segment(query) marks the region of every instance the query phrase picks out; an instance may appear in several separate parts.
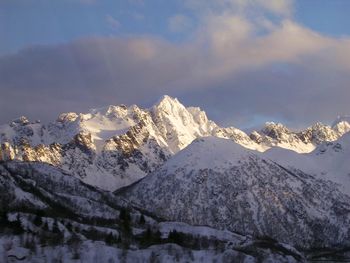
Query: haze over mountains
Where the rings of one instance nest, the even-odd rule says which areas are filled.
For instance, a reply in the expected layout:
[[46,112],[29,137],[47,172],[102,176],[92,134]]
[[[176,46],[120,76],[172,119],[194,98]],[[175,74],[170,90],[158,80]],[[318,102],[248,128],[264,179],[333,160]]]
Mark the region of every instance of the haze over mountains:
[[[151,262],[156,258],[161,261],[225,262],[304,262],[308,260],[341,258],[346,261],[350,256],[350,169],[350,121],[348,117],[338,117],[331,126],[317,123],[301,131],[294,131],[281,124],[268,123],[261,129],[248,134],[234,127],[221,127],[209,119],[200,108],[183,106],[176,98],[165,96],[150,109],[121,105],[95,109],[85,114],[63,113],[55,121],[45,124],[22,117],[0,127],[0,182],[3,231],[10,234],[0,237],[2,246],[12,248],[0,250],[1,257],[23,258],[28,262],[59,260],[74,262],[75,252],[86,262],[93,262],[94,255],[103,254],[106,262]],[[44,248],[40,251],[31,248],[24,240]],[[59,241],[42,244],[43,240],[58,239]]]

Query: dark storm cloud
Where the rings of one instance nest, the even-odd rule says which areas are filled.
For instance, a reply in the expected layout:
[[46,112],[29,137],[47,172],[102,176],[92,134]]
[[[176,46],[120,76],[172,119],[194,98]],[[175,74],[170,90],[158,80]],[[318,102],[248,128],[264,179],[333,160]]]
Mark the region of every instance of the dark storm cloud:
[[148,106],[163,94],[177,96],[188,105],[200,105],[216,121],[243,127],[256,116],[270,119],[285,120],[295,127],[317,120],[331,121],[336,115],[350,112],[348,101],[349,96],[350,72],[349,60],[350,56],[349,40],[326,38],[287,20],[269,29],[268,33],[260,36],[254,34],[255,25],[240,16],[227,14],[219,16],[208,16],[192,41],[184,44],[172,44],[164,40],[152,37],[134,38],[97,38],[83,39],[62,45],[50,46],[35,46],[22,50],[16,54],[0,57],[0,75],[1,103],[0,119],[3,123],[21,115],[26,115],[32,119],[50,120],[55,118],[58,113],[69,111],[85,112],[89,108],[122,103],[135,103]]

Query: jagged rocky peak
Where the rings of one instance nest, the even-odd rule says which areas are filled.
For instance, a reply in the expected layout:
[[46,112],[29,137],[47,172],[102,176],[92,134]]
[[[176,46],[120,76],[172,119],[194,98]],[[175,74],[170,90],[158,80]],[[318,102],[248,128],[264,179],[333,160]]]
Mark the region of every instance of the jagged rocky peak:
[[264,125],[266,126],[260,132],[274,139],[281,139],[284,135],[288,135],[291,134],[291,131],[284,125],[280,123],[268,122]]
[[160,165],[172,155],[180,151],[189,145],[195,139],[208,136],[212,136],[229,139],[249,149],[262,151],[275,146],[282,147],[299,152],[311,152],[321,141],[337,139],[347,129],[341,121],[337,125],[339,131],[334,131],[330,128],[317,125],[302,133],[294,133],[281,124],[269,123],[262,131],[254,132],[249,136],[240,130],[233,127],[222,128],[209,119],[204,111],[197,107],[186,107],[180,103],[178,99],[167,96],[163,96],[154,106],[148,109],[144,109],[134,105],[111,105],[106,107],[94,109],[85,114],[72,112],[62,113],[55,121],[45,124],[29,122],[24,116],[10,124],[0,125],[1,160],[23,160],[47,162],[68,170],[80,178],[87,178],[86,182],[105,188],[113,190],[139,179]]
[[335,127],[337,124],[345,122],[349,124],[350,124],[350,115],[343,115],[341,116],[337,116],[336,120],[332,123],[332,127]]
[[350,131],[350,115],[347,115],[343,116],[338,116],[336,120],[333,122],[332,127],[337,133],[342,134],[343,134]]
[[310,142],[316,144],[318,144],[325,141],[333,141],[339,138],[342,135],[338,134],[335,130],[333,130],[331,126],[323,124],[324,123],[318,122],[298,134],[301,139],[306,143]]
[[116,105],[118,106],[111,105],[106,108],[105,112],[101,112],[101,114],[105,115],[106,117],[113,118],[125,118],[128,114],[128,108],[126,105],[122,104],[120,105]]
[[205,113],[198,108],[191,107],[187,108],[179,102],[176,98],[172,98],[168,96],[163,96],[161,100],[151,109],[152,118],[160,133],[167,143],[169,147],[170,152],[175,153],[184,148],[196,138],[211,135],[216,125],[213,121],[209,121]]
[[10,123],[10,126],[19,126],[17,125],[23,126],[29,124],[29,120],[26,118],[28,117],[22,116],[14,120]]
[[152,107],[155,109],[162,110],[168,113],[171,113],[172,110],[184,109],[185,107],[181,104],[177,98],[174,98],[167,95],[165,95],[160,98],[160,100]]
[[63,113],[58,116],[57,121],[58,122],[64,123],[67,122],[73,122],[80,116],[76,113],[72,112],[67,112],[69,113]]
[[260,135],[257,131],[253,131],[249,136],[252,140],[259,144],[262,143],[262,135]]
[[185,122],[190,120],[195,122],[198,124],[206,124],[213,121],[208,120],[207,114],[198,107],[185,107],[177,98],[173,98],[167,95],[164,95],[153,107],[151,110],[155,115],[162,114],[169,115],[174,118],[181,118],[185,125],[190,123]]
[[253,131],[249,137],[255,142],[263,147],[263,150],[266,150],[267,148],[277,146],[285,148],[292,149],[298,152],[308,152],[314,149],[312,148],[310,149],[304,145],[304,144],[296,134],[296,133],[292,131],[282,124],[280,123],[269,122],[259,131]]

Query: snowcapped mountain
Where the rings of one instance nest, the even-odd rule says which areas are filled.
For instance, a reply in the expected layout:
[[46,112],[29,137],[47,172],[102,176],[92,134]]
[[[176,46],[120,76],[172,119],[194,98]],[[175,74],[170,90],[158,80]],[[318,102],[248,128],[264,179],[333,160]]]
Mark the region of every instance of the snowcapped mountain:
[[340,138],[344,134],[350,131],[350,122],[348,122],[344,119],[343,121],[334,123],[332,127],[321,123],[317,123],[301,131],[292,131],[282,124],[278,123],[277,124],[272,122],[266,123],[264,128],[259,131],[254,131],[250,134],[250,138],[260,145],[263,145],[265,150],[277,146],[286,149],[292,150],[299,153],[307,153],[313,151],[316,147],[318,145],[324,142],[334,141]]
[[299,169],[318,178],[332,181],[338,184],[341,191],[350,195],[350,165],[349,161],[350,151],[350,133],[348,132],[336,141],[330,142],[324,142],[317,146],[315,150],[310,153],[302,154],[276,147],[269,150],[264,153],[264,156],[290,169]]
[[[340,117],[330,126],[318,123],[304,130],[294,131],[281,124],[268,123],[260,130],[248,134],[234,127],[221,127],[209,119],[200,108],[183,106],[177,99],[166,96],[149,109],[123,105],[94,109],[85,114],[63,113],[53,122],[45,124],[22,117],[0,127],[0,231],[7,231],[10,235],[0,235],[0,258],[25,257],[28,262],[63,260],[61,255],[70,255],[63,261],[74,262],[77,236],[83,261],[94,262],[96,254],[107,253],[110,258],[117,258],[126,262],[152,262],[157,254],[164,261],[202,262],[206,259],[231,262],[238,258],[248,262],[304,262],[306,258],[325,259],[336,257],[348,258],[350,241],[350,168],[348,160],[350,153],[350,121],[348,117]],[[40,253],[22,240],[30,240],[44,248]],[[41,244],[42,239],[61,237],[54,245]],[[331,255],[325,256],[314,248],[327,248]]]
[[[120,190],[118,193],[130,201],[133,206],[143,208],[169,220],[181,221],[194,225],[208,225],[215,228],[226,229],[246,235],[258,236],[269,236],[279,241],[303,248],[320,247],[333,247],[349,245],[350,231],[350,197],[339,190],[339,185],[330,181],[317,176],[308,174],[296,168],[288,169],[278,163],[267,158],[266,154],[249,150],[230,140],[213,137],[208,137],[195,140],[191,145],[177,154],[156,171],[135,184]],[[331,145],[327,151],[335,151]]]
[[301,132],[295,132],[280,124],[269,123],[260,131],[256,131],[248,135],[239,129],[232,127],[223,128],[207,118],[206,114],[197,107],[185,107],[177,99],[165,96],[150,109],[142,109],[135,105],[128,107],[124,105],[106,107],[92,110],[88,114],[63,113],[54,121],[48,124],[42,124],[38,121],[30,122],[27,118],[22,117],[7,124],[0,126],[0,160],[38,161],[52,164],[73,174],[87,183],[108,190],[113,190],[130,184],[142,178],[155,170],[174,154],[188,146],[194,139],[211,136],[229,139],[249,149],[256,150],[261,152],[275,146],[286,148],[298,152],[310,152],[319,144],[325,141],[334,141],[350,129],[350,124],[344,119],[340,120],[331,127],[321,124],[317,124]]

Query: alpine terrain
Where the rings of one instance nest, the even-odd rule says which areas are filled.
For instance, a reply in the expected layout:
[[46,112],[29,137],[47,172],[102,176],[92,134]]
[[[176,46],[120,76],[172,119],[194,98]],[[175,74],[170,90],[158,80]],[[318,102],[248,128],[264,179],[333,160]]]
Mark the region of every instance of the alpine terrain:
[[144,109],[134,105],[128,106],[122,105],[93,109],[86,113],[62,113],[57,119],[45,124],[22,117],[0,126],[0,262],[257,262],[350,262],[350,118],[346,116],[337,118],[331,126],[319,123],[302,130],[291,129],[279,123],[268,122],[260,129],[247,133],[234,127],[221,127],[213,121],[199,107],[185,107],[175,98],[164,96],[152,107]]

